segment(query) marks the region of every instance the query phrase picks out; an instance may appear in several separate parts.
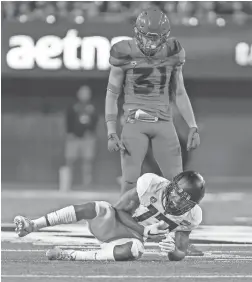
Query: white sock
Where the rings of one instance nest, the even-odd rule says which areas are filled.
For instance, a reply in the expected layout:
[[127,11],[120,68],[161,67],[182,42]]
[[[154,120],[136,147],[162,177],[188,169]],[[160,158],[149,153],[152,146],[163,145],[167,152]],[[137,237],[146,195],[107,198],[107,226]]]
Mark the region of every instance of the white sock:
[[31,221],[34,223],[34,229],[35,229],[34,231],[38,230],[42,228],[47,227],[47,224],[45,216],[39,218]]
[[77,222],[76,215],[75,211],[74,206],[69,206],[64,208],[48,214],[47,215],[37,219],[33,220],[33,221],[35,225],[35,229],[38,230],[45,227],[49,226],[53,226],[62,224],[66,224],[73,223]]
[[88,251],[74,251],[66,250],[71,252],[71,257],[76,261],[95,261],[93,260],[102,261],[115,261],[115,259],[113,253],[113,249],[112,247],[110,251],[106,250],[100,249],[102,250]]

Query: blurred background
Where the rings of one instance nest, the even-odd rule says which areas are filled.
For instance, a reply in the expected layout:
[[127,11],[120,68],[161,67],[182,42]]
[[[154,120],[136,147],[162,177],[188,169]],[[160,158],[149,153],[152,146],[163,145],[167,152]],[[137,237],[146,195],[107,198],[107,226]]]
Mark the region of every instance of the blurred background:
[[[36,1],[1,2],[2,26],[2,47],[1,52],[2,84],[2,184],[4,189],[20,188],[33,189],[40,187],[44,189],[65,190],[69,189],[85,191],[105,191],[113,189],[119,191],[118,181],[121,174],[119,154],[110,154],[107,150],[107,139],[104,118],[105,97],[109,68],[109,51],[112,44],[124,38],[133,36],[133,23],[140,10],[155,3],[154,2],[84,1],[58,1],[52,2]],[[193,106],[200,130],[201,138],[201,147],[189,154],[183,151],[184,167],[200,171],[208,181],[210,189],[223,189],[239,191],[242,187],[251,188],[252,180],[252,40],[252,2],[209,1],[205,2],[175,1],[155,2],[169,17],[172,25],[171,36],[178,38],[186,51],[186,63],[184,69],[185,85]],[[180,115],[174,111],[174,118],[183,150],[188,129]],[[152,164],[148,155],[142,171],[158,171],[157,166]]]

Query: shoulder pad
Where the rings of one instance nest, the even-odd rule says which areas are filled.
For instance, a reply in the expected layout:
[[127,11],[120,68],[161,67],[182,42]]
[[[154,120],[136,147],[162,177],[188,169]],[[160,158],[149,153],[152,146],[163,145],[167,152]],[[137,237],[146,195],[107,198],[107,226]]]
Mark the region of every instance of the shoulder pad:
[[157,188],[157,184],[162,183],[160,182],[168,181],[168,180],[153,173],[145,173],[140,177],[138,178],[137,183],[137,187],[136,187],[139,198],[141,198],[144,194],[149,193],[155,193]]
[[195,227],[197,227],[202,221],[202,210],[200,206],[199,205],[195,205],[195,206],[192,210],[192,219],[193,217]]
[[110,53],[110,57],[109,61],[111,65],[115,66],[119,66],[124,64],[128,62],[131,58],[131,47],[129,41],[131,40],[123,40],[115,44],[111,47]]
[[179,41],[175,38],[169,38],[167,42],[167,57],[175,56],[175,55],[180,59],[178,60],[184,62],[185,60],[185,51],[183,47],[181,45]]

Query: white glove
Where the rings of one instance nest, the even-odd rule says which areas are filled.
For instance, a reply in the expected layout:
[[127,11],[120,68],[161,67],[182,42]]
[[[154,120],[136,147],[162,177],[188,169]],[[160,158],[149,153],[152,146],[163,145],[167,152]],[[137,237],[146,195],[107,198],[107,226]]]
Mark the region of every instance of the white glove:
[[167,233],[167,229],[165,229],[167,226],[164,221],[160,221],[160,222],[153,224],[149,226],[146,226],[144,230],[144,234],[143,234],[145,239],[150,238],[155,238],[156,236],[165,235],[163,234]]
[[175,251],[175,244],[174,239],[170,236],[172,235],[167,234],[165,239],[164,239],[159,243],[159,247],[160,247],[162,253],[166,254],[171,253]]

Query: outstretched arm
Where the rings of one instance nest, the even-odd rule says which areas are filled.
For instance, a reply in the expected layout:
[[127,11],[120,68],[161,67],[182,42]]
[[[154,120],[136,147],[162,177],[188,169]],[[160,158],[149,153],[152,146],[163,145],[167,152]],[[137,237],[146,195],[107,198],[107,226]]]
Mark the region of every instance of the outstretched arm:
[[168,256],[169,260],[174,261],[179,261],[183,259],[184,259],[189,243],[189,236],[191,232],[192,231],[177,231],[175,234],[175,250],[172,252],[168,253]]

